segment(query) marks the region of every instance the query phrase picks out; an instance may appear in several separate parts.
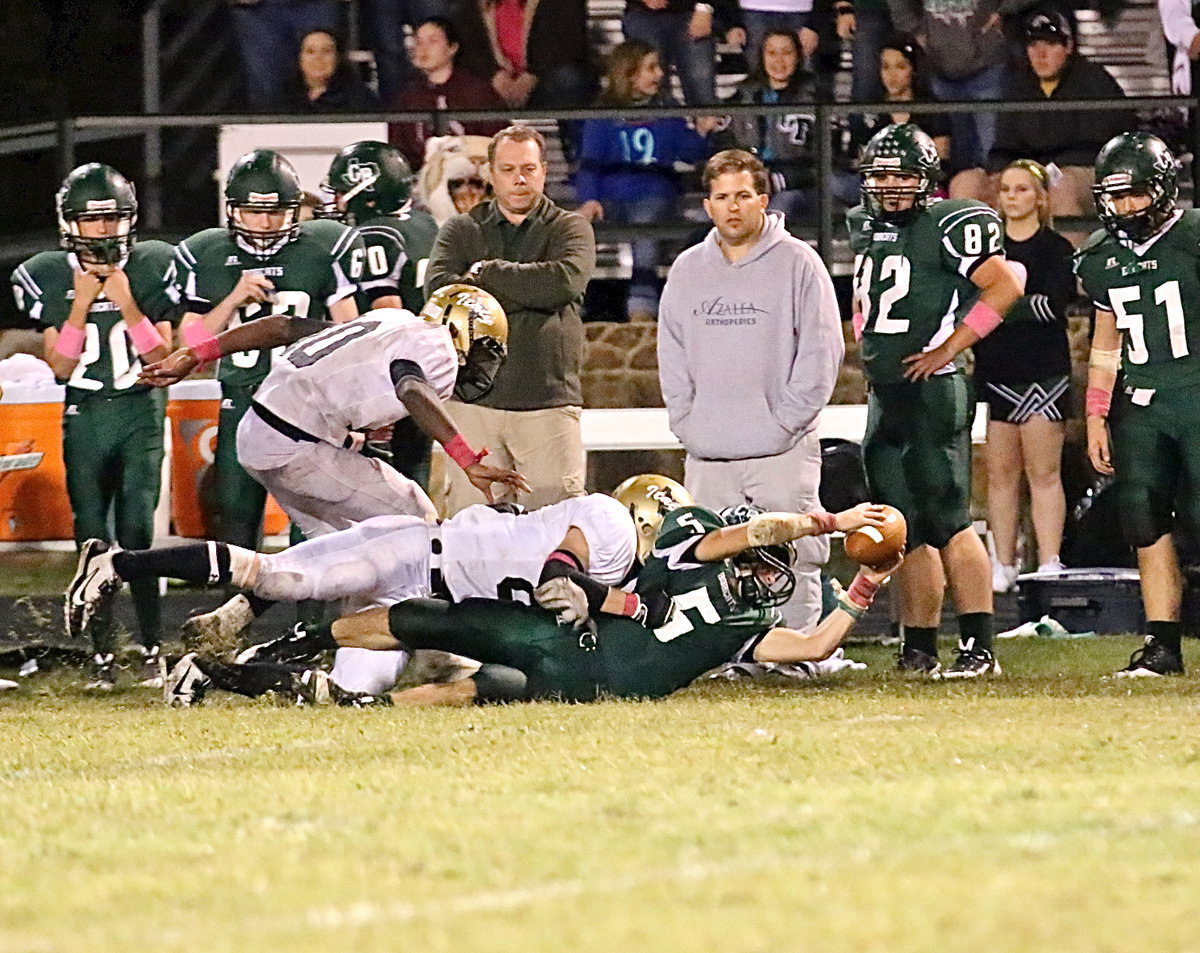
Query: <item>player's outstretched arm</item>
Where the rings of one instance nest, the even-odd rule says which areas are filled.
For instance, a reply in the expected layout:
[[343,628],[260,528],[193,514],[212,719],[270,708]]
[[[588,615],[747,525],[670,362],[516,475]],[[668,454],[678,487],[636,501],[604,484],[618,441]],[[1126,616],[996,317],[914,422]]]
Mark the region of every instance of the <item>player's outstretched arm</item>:
[[755,661],[762,662],[791,663],[822,660],[829,657],[838,647],[869,607],[878,589],[901,564],[902,556],[892,565],[879,570],[861,566],[850,588],[839,595],[839,605],[831,612],[810,632],[780,627],[770,630],[755,648],[753,654]]
[[164,387],[182,380],[206,363],[237,352],[264,349],[287,345],[330,327],[328,322],[282,314],[265,317],[228,329],[216,335],[177,350],[164,359],[144,367],[139,376],[139,382]]
[[809,514],[770,512],[755,515],[748,522],[711,531],[698,543],[694,551],[695,558],[702,562],[716,562],[739,554],[752,547],[784,543],[807,536],[819,535],[836,531],[847,532],[869,526],[882,527],[887,519],[886,509],[876,504],[864,503],[835,514],[818,511]]
[[523,476],[512,470],[488,466],[480,462],[487,454],[487,449],[477,452],[468,445],[447,413],[440,398],[421,373],[419,366],[410,361],[395,361],[392,366],[392,374],[397,396],[419,428],[428,436],[442,444],[446,452],[463,470],[472,484],[479,489],[489,503],[495,502],[491,484],[501,483],[529,493],[531,488]]

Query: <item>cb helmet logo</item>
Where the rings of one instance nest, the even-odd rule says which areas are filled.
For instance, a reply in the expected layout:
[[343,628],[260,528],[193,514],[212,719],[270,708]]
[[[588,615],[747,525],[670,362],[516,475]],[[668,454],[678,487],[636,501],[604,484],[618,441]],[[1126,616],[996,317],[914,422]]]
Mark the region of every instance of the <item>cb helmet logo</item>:
[[346,165],[345,178],[348,184],[357,186],[356,192],[367,191],[374,191],[374,183],[380,178],[380,170],[377,163],[368,161],[362,161],[356,158],[351,158]]

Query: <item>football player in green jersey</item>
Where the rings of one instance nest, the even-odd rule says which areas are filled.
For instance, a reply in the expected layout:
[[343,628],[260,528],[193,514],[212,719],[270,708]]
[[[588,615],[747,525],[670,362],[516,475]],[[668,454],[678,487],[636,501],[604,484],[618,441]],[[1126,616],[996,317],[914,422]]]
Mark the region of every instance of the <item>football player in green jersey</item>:
[[[176,254],[178,291],[187,311],[181,323],[181,336],[190,347],[202,347],[222,330],[272,313],[345,322],[358,316],[354,295],[364,274],[366,251],[362,241],[345,224],[321,220],[300,222],[299,212],[302,190],[297,173],[283,157],[269,150],[258,150],[241,157],[230,169],[225,186],[227,227],[203,230],[180,243]],[[237,464],[236,431],[255,391],[271,368],[272,349],[232,354],[217,364],[222,396],[216,451],[217,537],[252,550],[258,547],[266,490]]]
[[[384,142],[364,141],[346,146],[331,162],[325,186],[333,199],[322,211],[323,216],[336,218],[355,227],[365,244],[363,275],[356,298],[360,314],[377,307],[402,307],[419,314],[423,306],[425,271],[437,232],[437,224],[428,212],[414,208],[412,198],[413,173],[398,150]],[[390,448],[394,467],[428,492],[431,442],[408,418],[394,424]]]
[[[1200,438],[1195,427],[1196,408],[1200,403],[1200,322],[1187,318],[1185,308],[1200,300],[1200,210],[1177,210],[1178,175],[1176,161],[1162,140],[1144,133],[1124,133],[1110,140],[1097,156],[1095,195],[1103,229],[1090,236],[1077,253],[1076,271],[1096,310],[1086,397],[1088,455],[1096,471],[1115,474],[1122,533],[1137,552],[1148,637],[1119,675],[1141,677],[1183,673],[1179,619],[1183,584],[1171,530],[1177,516],[1194,529],[1200,527]],[[1119,372],[1123,386],[1112,396]]]
[[[1023,291],[1019,280],[1004,260],[1002,222],[992,208],[972,200],[933,201],[940,163],[933,141],[913,124],[895,124],[880,131],[868,142],[861,165],[863,204],[848,213],[851,246],[854,251],[855,331],[860,336],[869,392],[864,461],[873,498],[900,508],[909,522],[909,556],[897,577],[904,637],[899,668],[957,679],[1000,672],[992,651],[993,605],[989,559],[970,519],[970,431],[975,406],[962,367],[961,353],[993,329]],[[948,669],[940,669],[936,641],[944,588],[943,565],[954,596],[960,627],[958,658]]]
[[[13,271],[12,282],[18,307],[44,331],[45,358],[66,388],[63,422],[63,452],[77,546],[94,537],[105,548],[113,538],[108,517],[112,514],[116,541],[125,548],[147,548],[153,540],[153,514],[158,501],[163,450],[163,399],[137,380],[143,362],[157,361],[168,353],[177,309],[172,293],[173,247],[160,241],[136,242],[137,201],[133,185],[114,168],[91,162],[70,172],[56,195],[62,251],[38,253]],[[149,581],[132,589],[141,644],[153,676],[161,626],[157,582]],[[92,688],[109,689],[115,680],[111,626],[104,620],[92,629],[95,655]]]
[[[452,652],[483,663],[470,679],[424,686],[382,697],[345,693],[322,672],[311,670],[300,674],[278,665],[233,666],[202,659],[190,677],[245,694],[296,691],[302,699],[360,706],[395,703],[456,705],[551,698],[584,703],[604,696],[651,698],[669,695],[736,654],[760,662],[792,663],[827,658],[868,608],[878,588],[896,566],[879,570],[862,567],[836,608],[810,632],[784,628],[777,607],[791,594],[790,541],[806,536],[883,524],[884,513],[871,503],[835,514],[731,513],[737,524],[699,506],[684,506],[668,511],[638,583],[639,593],[664,592],[671,600],[666,620],[652,629],[633,619],[594,611],[584,626],[561,625],[551,613],[519,603],[470,598],[454,605],[437,599],[411,599],[388,608],[368,609],[334,622],[324,648],[351,647],[386,651],[423,648]],[[611,589],[619,602],[630,595]]]

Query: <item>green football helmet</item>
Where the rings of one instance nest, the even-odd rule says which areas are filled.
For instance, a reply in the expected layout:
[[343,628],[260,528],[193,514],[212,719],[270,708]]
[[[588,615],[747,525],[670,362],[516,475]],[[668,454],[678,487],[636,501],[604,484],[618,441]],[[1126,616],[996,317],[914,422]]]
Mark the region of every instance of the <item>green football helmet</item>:
[[[303,192],[297,173],[291,164],[276,152],[269,150],[256,150],[239,158],[229,171],[225,188],[227,226],[238,245],[256,257],[269,257],[298,236],[300,228],[300,208]],[[282,222],[278,227],[252,228],[245,223],[244,214],[257,212],[283,212]]]
[[[792,566],[795,561],[795,547],[790,542],[749,548],[732,558],[738,596],[745,603],[756,608],[774,607],[786,603],[794,594],[797,582]],[[729,527],[747,523],[755,516],[765,512],[759,506],[745,503],[723,509],[718,514]]]
[[402,210],[411,200],[413,176],[411,169],[399,151],[386,143],[375,141],[361,141],[345,147],[332,161],[323,190],[332,195],[331,201],[322,206],[321,216],[335,218],[352,225],[374,217],[394,214]]
[[[865,148],[860,166],[864,206],[871,218],[895,224],[909,220],[927,205],[935,190],[941,173],[940,160],[932,139],[915,125],[905,123],[889,125],[874,135]],[[911,184],[882,185],[879,180],[888,174],[912,176]],[[911,205],[898,209],[887,209],[887,202],[912,197]]]
[[[138,205],[133,185],[120,173],[109,166],[98,163],[89,163],[76,168],[66,178],[55,196],[61,247],[76,254],[82,261],[93,264],[114,265],[125,259],[135,241]],[[106,219],[115,222],[112,233],[101,237],[85,237],[81,232],[81,223]]]
[[[1155,135],[1139,132],[1125,132],[1111,139],[1099,152],[1095,165],[1095,183],[1093,190],[1099,216],[1107,231],[1115,238],[1141,242],[1153,236],[1174,213],[1178,194],[1178,164],[1165,143]],[[1134,212],[1118,213],[1115,200],[1131,193],[1145,194],[1151,199],[1149,205]]]

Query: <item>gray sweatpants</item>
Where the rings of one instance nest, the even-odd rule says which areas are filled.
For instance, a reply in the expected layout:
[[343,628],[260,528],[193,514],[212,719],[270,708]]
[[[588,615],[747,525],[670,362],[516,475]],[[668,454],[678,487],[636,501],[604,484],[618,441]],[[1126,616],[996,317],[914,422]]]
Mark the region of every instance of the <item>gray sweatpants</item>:
[[[800,439],[792,449],[774,456],[732,461],[705,460],[688,455],[685,462],[685,486],[701,506],[715,510],[748,502],[768,511],[806,512],[820,508],[818,495],[821,467],[819,440],[815,428]],[[828,536],[813,536],[795,541],[797,583],[794,595],[782,608],[786,625],[799,629],[815,626],[820,616],[821,604],[820,568],[828,561],[830,549]]]

